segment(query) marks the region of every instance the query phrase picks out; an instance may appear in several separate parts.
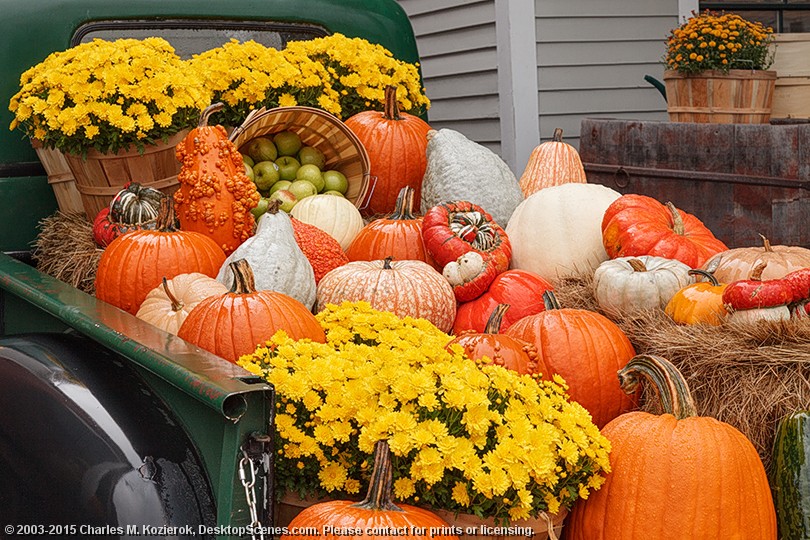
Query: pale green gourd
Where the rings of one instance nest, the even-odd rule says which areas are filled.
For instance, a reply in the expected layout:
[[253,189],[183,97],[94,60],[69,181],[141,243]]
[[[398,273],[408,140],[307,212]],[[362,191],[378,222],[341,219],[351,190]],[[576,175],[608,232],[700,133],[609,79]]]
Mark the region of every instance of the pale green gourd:
[[285,294],[299,301],[309,309],[313,308],[316,298],[316,285],[313,268],[295,240],[291,219],[285,212],[278,210],[278,202],[274,202],[267,211],[259,220],[255,235],[247,239],[228,256],[217,275],[217,280],[231,288],[233,284],[233,274],[228,270],[230,262],[245,258],[253,270],[256,290],[271,290]]
[[496,154],[487,148],[466,138],[462,133],[446,128],[428,132],[427,157],[427,166],[422,186],[421,201],[421,210],[423,214],[430,208],[444,202],[459,201],[468,201],[478,205],[488,212],[499,225],[505,227],[514,210],[524,198],[517,179],[506,163]]

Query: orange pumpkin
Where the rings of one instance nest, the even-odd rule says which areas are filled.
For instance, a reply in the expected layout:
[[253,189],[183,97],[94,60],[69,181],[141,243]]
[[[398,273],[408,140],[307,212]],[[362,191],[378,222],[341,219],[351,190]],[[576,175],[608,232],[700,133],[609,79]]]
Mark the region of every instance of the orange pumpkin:
[[208,126],[209,116],[222,108],[224,104],[218,103],[207,108],[202,114],[197,128],[193,129],[176,148],[176,157],[182,164],[178,179],[181,187],[173,194],[181,229],[203,234],[211,238],[228,255],[254,233],[255,221],[251,209],[257,206],[261,197],[254,183],[246,176],[243,158],[236,147],[229,139],[223,126]]
[[545,291],[544,296],[546,310],[520,319],[506,330],[507,335],[518,338],[535,345],[538,355],[538,365],[544,379],[550,380],[553,374],[561,375],[568,385],[571,399],[578,402],[590,412],[594,423],[600,428],[619,415],[637,407],[637,397],[624,394],[615,383],[616,371],[622,368],[636,353],[628,338],[618,326],[606,317],[596,312],[581,309],[561,308],[552,291]]
[[364,111],[347,118],[345,123],[358,137],[367,151],[371,163],[370,172],[376,179],[365,210],[365,215],[386,214],[393,211],[398,194],[403,187],[409,186],[414,189],[416,200],[421,200],[421,187],[427,164],[427,134],[432,128],[417,116],[399,112],[395,88],[390,86],[385,89],[385,100],[384,111]]
[[375,219],[363,227],[353,240],[347,251],[348,258],[352,261],[365,260],[379,260],[389,256],[396,260],[422,260],[441,270],[434,262],[426,250],[422,239],[422,216],[414,216],[413,209],[415,190],[410,185],[401,189],[397,198],[393,213],[381,218]]
[[156,230],[137,230],[118,237],[109,244],[100,258],[95,281],[96,297],[135,315],[150,291],[160,285],[163,278],[171,279],[180,274],[198,272],[214,278],[225,259],[225,253],[214,241],[200,233],[176,230],[174,226],[175,221],[171,198],[165,196],[161,201],[161,207]]
[[[307,536],[303,531],[327,531],[328,527],[335,531],[342,531],[336,535],[325,532],[321,532],[321,538],[332,538],[338,536],[347,540],[381,540],[400,536],[412,540],[433,540],[438,537],[433,532],[440,531],[445,532],[450,530],[448,523],[428,510],[404,504],[394,504],[392,496],[393,470],[388,443],[384,441],[379,441],[375,444],[374,461],[369,487],[365,498],[360,502],[337,500],[318,503],[303,509],[289,524],[288,529],[292,531],[301,531],[301,534],[283,534],[281,540],[312,540],[312,535]],[[449,540],[459,540],[457,536],[441,534],[441,538]]]
[[330,271],[349,262],[349,259],[337,240],[327,233],[319,228],[291,217],[291,221],[295,240],[313,268],[316,284]]
[[381,311],[389,311],[401,317],[408,316],[427,319],[443,332],[450,332],[456,313],[456,301],[452,287],[441,274],[425,262],[413,260],[393,261],[390,257],[384,260],[366,261],[354,261],[333,270],[320,280],[317,290],[317,312],[322,311],[328,303],[340,305],[343,301],[367,301],[374,308]]
[[697,269],[689,270],[689,275],[699,275],[704,277],[709,281],[693,283],[682,288],[673,296],[665,307],[665,311],[676,323],[689,325],[702,323],[714,326],[720,326],[727,314],[722,297],[727,284],[720,284],[712,273]]
[[658,415],[638,411],[621,415],[603,428],[602,432],[611,442],[611,471],[602,487],[577,503],[567,521],[566,540],[625,540],[718,539],[777,540],[777,528],[773,500],[765,470],[757,452],[749,440],[735,428],[714,418],[698,416],[686,382],[671,363],[660,357],[641,355],[632,359],[619,373],[621,388],[632,393],[643,377],[654,385],[665,413]]
[[500,333],[501,324],[504,314],[509,308],[509,304],[499,304],[492,312],[483,333],[478,333],[473,330],[464,331],[447,345],[448,351],[453,344],[461,345],[470,359],[475,360],[480,360],[486,357],[496,364],[515,371],[521,374],[538,374],[537,351],[535,346],[522,340]]
[[240,259],[228,264],[234,275],[234,287],[225,294],[212,296],[200,302],[188,315],[178,331],[178,336],[225,359],[235,363],[241,356],[255,351],[256,347],[267,340],[278,330],[283,330],[293,339],[309,339],[322,343],[326,342],[324,330],[309,310],[299,301],[282,293],[268,290],[256,291],[252,270],[246,259]]
[[783,277],[789,273],[803,268],[810,267],[810,249],[798,246],[771,245],[769,240],[764,236],[760,235],[763,243],[762,247],[740,247],[721,252],[706,261],[702,268],[712,272],[718,281],[726,283],[747,279],[755,267],[762,263],[766,263],[767,267],[760,278],[764,280],[778,279]]
[[576,149],[572,146],[562,141],[563,130],[556,127],[551,141],[544,142],[533,149],[525,169],[519,181],[520,186],[525,198],[541,189],[566,183],[586,183],[587,179],[581,159]]
[[648,255],[678,260],[693,268],[699,267],[715,254],[728,249],[726,245],[715,237],[709,229],[696,217],[676,208],[671,202],[663,204],[651,197],[635,194],[626,194],[611,203],[604,213],[601,227],[604,247],[609,258]]

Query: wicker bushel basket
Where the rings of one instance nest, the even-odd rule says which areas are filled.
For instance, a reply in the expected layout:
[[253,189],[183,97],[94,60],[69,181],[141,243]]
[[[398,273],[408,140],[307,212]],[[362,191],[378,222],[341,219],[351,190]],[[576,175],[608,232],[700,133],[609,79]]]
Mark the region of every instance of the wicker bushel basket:
[[366,204],[370,181],[370,161],[364,146],[357,137],[341,120],[329,113],[320,109],[300,106],[253,110],[246,118],[242,125],[236,128],[229,138],[240,148],[256,137],[272,135],[282,131],[293,131],[299,135],[304,145],[316,147],[324,153],[326,160],[325,169],[338,170],[347,177],[348,189],[345,195],[356,207],[361,208]]
[[91,221],[100,210],[107,207],[114,196],[129,182],[137,182],[142,185],[158,189],[170,196],[179,186],[178,176],[181,166],[175,155],[175,148],[184,138],[188,134],[188,130],[184,130],[169,138],[168,142],[147,146],[142,154],[135,150],[123,151],[113,154],[104,154],[94,150],[88,150],[86,159],[76,155],[64,154],[67,162],[75,178],[76,186],[80,194],[85,212]]

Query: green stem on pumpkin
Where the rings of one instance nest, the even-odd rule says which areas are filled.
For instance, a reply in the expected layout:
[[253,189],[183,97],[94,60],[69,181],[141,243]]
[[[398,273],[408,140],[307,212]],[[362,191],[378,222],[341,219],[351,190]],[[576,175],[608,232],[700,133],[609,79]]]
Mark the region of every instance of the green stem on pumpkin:
[[682,217],[679,210],[675,207],[673,203],[669,202],[665,204],[671,213],[673,224],[673,230],[676,234],[680,235],[684,235],[685,229]]
[[395,220],[411,220],[415,219],[413,214],[414,190],[411,186],[406,186],[401,189],[397,197],[394,210],[388,217],[388,219]]
[[210,116],[224,108],[224,104],[220,102],[211,105],[204,109],[200,117],[198,124],[198,128],[207,127]]
[[391,461],[391,455],[387,441],[382,440],[375,443],[374,456],[374,464],[367,493],[365,498],[361,502],[351,505],[352,508],[359,508],[368,510],[403,511],[392,500],[393,469]]
[[511,304],[498,304],[491,314],[486,324],[484,331],[485,334],[499,334],[502,323],[502,320],[505,313],[509,308]]
[[165,292],[167,296],[171,303],[172,310],[175,312],[180,311],[185,305],[177,299],[171,292],[168,286],[167,280],[165,276],[162,279],[162,285]]
[[542,297],[544,304],[545,310],[561,309],[561,305],[552,290],[547,290],[543,293]]
[[704,277],[709,281],[711,285],[717,287],[719,283],[712,272],[707,271],[700,269],[692,269],[688,270],[688,275],[694,276],[698,275]]
[[396,94],[396,88],[393,86],[387,86],[384,91],[384,118],[387,120],[400,120],[400,116]]
[[697,416],[697,410],[687,383],[683,376],[669,360],[658,356],[641,354],[634,357],[617,373],[621,389],[628,394],[635,392],[642,378],[651,383],[665,413],[671,414],[680,420],[686,418]]
[[242,258],[231,262],[227,265],[234,277],[233,284],[230,290],[231,293],[242,294],[250,294],[256,292],[255,280],[253,271],[249,263],[245,258]]

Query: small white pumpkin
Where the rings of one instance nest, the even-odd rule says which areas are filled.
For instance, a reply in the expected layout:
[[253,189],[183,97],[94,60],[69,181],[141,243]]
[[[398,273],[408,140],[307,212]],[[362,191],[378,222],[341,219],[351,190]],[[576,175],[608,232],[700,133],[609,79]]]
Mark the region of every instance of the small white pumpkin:
[[730,311],[726,317],[726,321],[731,323],[752,324],[761,321],[781,321],[790,319],[790,309],[785,305],[779,306]]
[[555,284],[564,278],[593,273],[600,263],[608,259],[602,240],[601,223],[607,207],[621,195],[616,191],[598,184],[569,183],[545,188],[531,195],[518,205],[505,229],[513,249],[511,267],[532,272]]
[[301,221],[319,228],[334,238],[340,245],[345,252],[353,240],[364,226],[364,221],[358,209],[347,199],[338,196],[321,194],[308,197],[300,200],[291,210],[291,215]]
[[188,273],[178,275],[168,281],[164,276],[161,284],[149,292],[136,314],[137,317],[165,331],[176,335],[179,328],[192,309],[202,300],[211,296],[224,294],[228,291],[227,287],[210,276],[200,273]]
[[631,315],[645,310],[664,309],[672,297],[682,288],[692,283],[693,279],[689,274],[690,267],[680,261],[651,256],[640,256],[636,257],[622,257],[602,262],[594,273],[593,289],[595,298],[601,309],[607,314],[614,317]]
[[421,191],[421,210],[423,214],[429,209],[444,202],[453,201],[468,201],[483,207],[499,225],[504,226],[523,197],[517,178],[505,162],[496,154],[487,148],[469,139],[459,132],[446,128],[438,130],[432,130],[427,133],[428,142],[426,150],[427,164]]
[[271,290],[285,294],[299,301],[309,309],[313,308],[316,298],[316,285],[313,268],[305,255],[296,242],[290,216],[278,209],[278,202],[274,200],[266,212],[259,219],[256,233],[245,241],[227,257],[217,276],[217,280],[226,285],[230,289],[233,285],[233,274],[229,268],[230,263],[243,258],[247,260],[253,270],[256,290]]
[[452,286],[462,285],[476,278],[484,269],[484,262],[483,257],[479,252],[471,251],[458,258],[457,261],[452,261],[446,264],[442,271],[443,275]]

